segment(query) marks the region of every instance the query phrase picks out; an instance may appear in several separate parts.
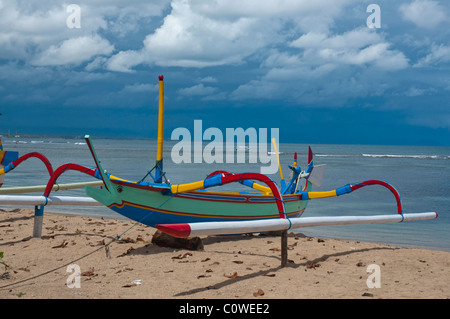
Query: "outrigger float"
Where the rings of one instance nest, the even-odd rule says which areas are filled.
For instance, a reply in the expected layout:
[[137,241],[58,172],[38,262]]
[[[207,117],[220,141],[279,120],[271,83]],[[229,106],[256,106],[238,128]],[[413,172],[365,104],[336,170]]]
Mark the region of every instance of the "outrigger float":
[[[270,177],[257,173],[231,173],[224,171],[215,171],[202,180],[185,184],[172,184],[166,179],[163,168],[164,90],[164,78],[159,75],[159,108],[156,165],[148,172],[154,182],[134,182],[111,175],[103,169],[97,156],[90,136],[86,135],[85,139],[97,167],[89,167],[71,163],[63,165],[54,170],[46,157],[39,153],[30,153],[20,157],[14,152],[0,150],[0,187],[5,175],[30,157],[36,157],[43,161],[49,173],[50,177],[46,185],[34,187],[34,191],[43,190],[43,196],[26,196],[0,195],[0,205],[35,205],[36,217],[42,217],[44,205],[104,205],[124,216],[142,224],[156,228],[175,237],[184,237],[210,235],[253,233],[272,231],[282,231],[282,263],[286,264],[286,255],[283,251],[287,238],[287,230],[305,227],[403,222],[437,218],[437,212],[414,213],[404,214],[399,194],[393,186],[383,181],[371,180],[351,184],[329,191],[312,191],[312,185],[321,187],[326,165],[314,165],[313,152],[309,146],[307,167],[303,171],[297,164],[297,154],[295,154],[289,182],[284,181],[276,147],[276,141],[272,141],[277,155],[281,180],[281,188]],[[389,215],[324,217],[301,217],[310,199],[318,199],[344,195],[366,186],[379,185],[390,190],[394,196],[397,204],[397,213]],[[57,184],[58,178],[67,170],[75,170],[96,178],[99,181],[82,184],[88,197],[76,197],[50,196],[51,191],[62,186]],[[236,192],[212,191],[210,188],[231,183],[240,183],[252,188],[252,192]],[[11,193],[15,190],[0,189],[0,193]],[[80,187],[80,184],[69,184],[66,188]],[[17,193],[26,190],[18,188]]]

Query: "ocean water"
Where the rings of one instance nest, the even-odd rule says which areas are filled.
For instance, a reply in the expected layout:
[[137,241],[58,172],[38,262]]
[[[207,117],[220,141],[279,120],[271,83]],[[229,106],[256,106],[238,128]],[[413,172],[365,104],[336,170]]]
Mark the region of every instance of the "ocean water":
[[[439,219],[404,223],[303,228],[297,231],[310,236],[325,238],[336,238],[375,242],[407,247],[421,247],[439,250],[450,251],[450,147],[401,146],[345,145],[335,145],[313,144],[314,163],[327,165],[324,183],[321,188],[314,188],[322,191],[331,190],[345,185],[371,179],[383,180],[394,186],[400,192],[404,213],[413,213],[434,211],[439,214]],[[104,169],[116,176],[135,181],[141,180],[154,165],[156,156],[156,139],[108,139],[92,137],[94,146]],[[394,196],[386,188],[379,186],[368,186],[348,194],[332,198],[311,200],[302,216],[332,216],[353,215],[396,214],[396,204]],[[75,163],[92,167],[96,166],[83,137],[2,137],[3,149],[18,151],[20,156],[30,152],[40,152],[49,159],[54,169],[66,163]],[[261,163],[212,163],[187,163],[175,164],[171,158],[171,150],[176,141],[164,141],[164,168],[167,178],[173,183],[185,183],[204,179],[210,173],[218,169],[232,172],[260,172]],[[6,175],[3,187],[42,185],[47,183],[49,176],[44,164],[38,159],[31,158]],[[302,168],[306,166],[308,144],[280,144],[279,149],[283,172],[286,179],[290,174],[287,165],[292,165],[294,152],[298,152],[298,163]],[[50,206],[45,208],[45,212],[60,212],[92,216],[108,216],[116,218],[123,217],[105,207],[88,207]],[[59,178],[58,183],[66,183],[92,181],[92,177],[78,172],[67,172]],[[53,195],[85,196],[84,191],[79,189],[51,193]],[[230,185],[221,186],[220,190],[236,190],[236,187],[248,190],[244,185]],[[278,184],[280,178],[278,173],[269,176]]]

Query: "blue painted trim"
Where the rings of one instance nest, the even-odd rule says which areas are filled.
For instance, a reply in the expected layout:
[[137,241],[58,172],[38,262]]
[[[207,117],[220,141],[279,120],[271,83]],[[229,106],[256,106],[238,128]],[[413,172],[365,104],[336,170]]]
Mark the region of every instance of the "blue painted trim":
[[222,181],[221,174],[216,174],[204,180],[204,187],[206,188],[214,186],[222,185]]
[[43,216],[44,214],[44,207],[43,205],[41,206],[35,206],[35,216]]
[[6,165],[11,163],[17,160],[18,158],[18,152],[14,151],[6,151],[6,152],[2,161],[1,164],[5,166]]
[[336,189],[336,192],[337,196],[338,196],[352,192],[352,191],[349,184],[347,185],[346,185],[342,187]]
[[162,178],[164,174],[163,169],[163,160],[161,160],[156,162],[155,171],[155,175],[154,182],[157,183],[162,183]]
[[254,182],[251,180],[242,180],[238,182],[241,183],[241,184],[251,188],[253,188],[253,186]]
[[301,200],[309,200],[309,196],[308,191],[300,191],[299,194],[301,194]]

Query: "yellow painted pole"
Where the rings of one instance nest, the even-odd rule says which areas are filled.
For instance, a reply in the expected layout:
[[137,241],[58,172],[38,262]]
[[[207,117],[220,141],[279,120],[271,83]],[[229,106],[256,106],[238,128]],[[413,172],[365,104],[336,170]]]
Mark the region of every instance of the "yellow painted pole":
[[277,139],[273,138],[272,141],[275,153],[276,153],[276,155],[278,163],[280,175],[281,180],[284,180],[279,157],[278,150],[277,152],[276,140]]
[[157,156],[156,160],[160,161],[162,160],[163,148],[163,142],[164,120],[164,79],[163,75],[159,75],[159,103],[158,124],[157,149]]

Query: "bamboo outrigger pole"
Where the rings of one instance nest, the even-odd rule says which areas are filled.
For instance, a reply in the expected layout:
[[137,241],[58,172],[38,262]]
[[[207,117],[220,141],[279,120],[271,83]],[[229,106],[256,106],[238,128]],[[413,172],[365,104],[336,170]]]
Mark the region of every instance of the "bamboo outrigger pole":
[[164,120],[164,79],[163,75],[159,75],[159,100],[158,123],[157,149],[156,163],[155,172],[155,177],[154,181],[161,184],[163,175],[163,142]]
[[[47,186],[48,185],[38,185],[34,186],[13,187],[3,188],[0,189],[0,195],[11,194],[19,194],[45,191]],[[94,181],[90,182],[82,182],[63,184],[54,184],[51,190],[54,191],[68,190],[72,189],[83,188],[86,186],[102,186],[104,181]]]

